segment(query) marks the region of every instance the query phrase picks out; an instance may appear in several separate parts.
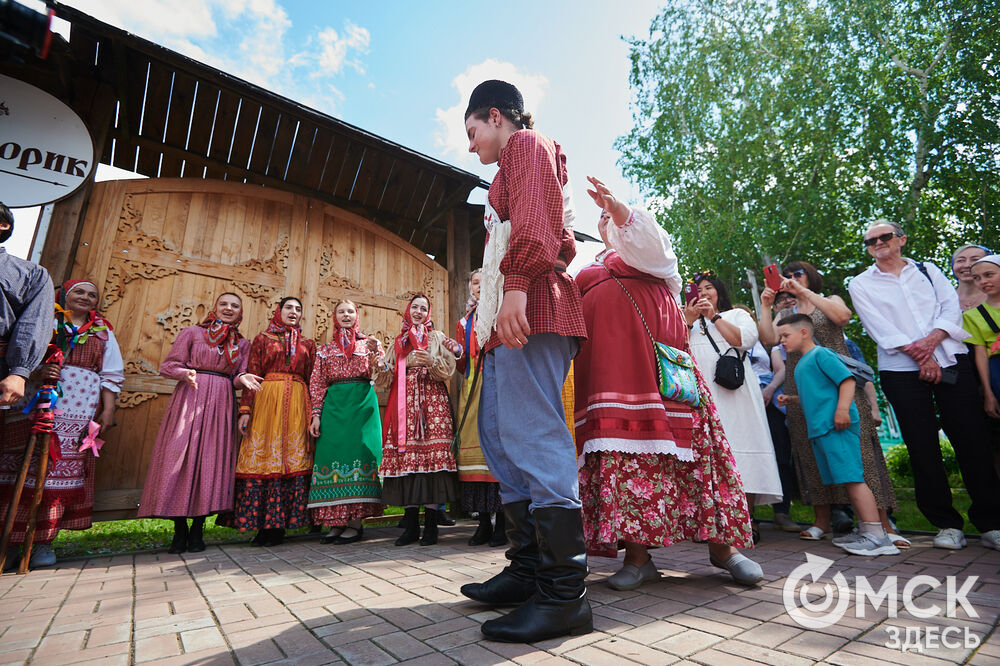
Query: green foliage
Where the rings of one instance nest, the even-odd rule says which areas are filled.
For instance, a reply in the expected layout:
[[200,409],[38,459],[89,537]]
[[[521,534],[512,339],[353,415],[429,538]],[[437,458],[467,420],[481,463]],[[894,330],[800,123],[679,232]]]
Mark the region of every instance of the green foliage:
[[[912,488],[914,484],[911,464],[908,452],[904,444],[898,444],[888,449],[885,455],[886,463],[894,486],[898,488],[903,487]],[[949,440],[941,440],[941,450],[944,467],[948,478],[950,487],[957,489],[964,488],[964,483],[962,479],[955,452]]]
[[[734,300],[746,300],[745,272],[775,260],[780,263],[800,259],[816,264],[825,275],[825,292],[846,294],[845,281],[871,264],[859,241],[868,223],[881,216],[902,223],[909,232],[907,255],[936,262],[947,270],[952,248],[969,241],[1000,247],[997,213],[1000,206],[1000,42],[996,38],[998,0],[873,0],[863,3],[840,0],[675,0],[653,20],[648,39],[631,40],[631,77],[635,127],[617,142],[624,171],[641,185],[661,223],[673,236],[685,273],[713,267],[734,291]],[[848,333],[870,350],[857,329]]]

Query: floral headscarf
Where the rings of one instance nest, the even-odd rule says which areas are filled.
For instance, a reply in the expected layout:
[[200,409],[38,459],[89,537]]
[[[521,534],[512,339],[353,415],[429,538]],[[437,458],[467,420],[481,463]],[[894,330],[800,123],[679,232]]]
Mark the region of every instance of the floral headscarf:
[[[239,357],[239,341],[243,338],[238,329],[243,319],[242,308],[236,321],[231,324],[227,324],[218,318],[216,311],[218,297],[215,305],[203,321],[198,325],[206,329],[206,340],[209,346],[218,347],[221,354],[225,355],[230,365],[235,365]],[[224,294],[220,294],[219,299]]]
[[108,331],[114,330],[111,325],[96,309],[89,311],[87,320],[79,327],[74,326],[71,318],[72,312],[66,309],[66,296],[75,288],[81,285],[90,285],[97,289],[96,284],[89,280],[69,280],[64,282],[56,297],[55,313],[56,317],[56,344],[66,357],[79,344],[84,344],[92,333],[102,340],[108,340]]
[[283,322],[281,316],[281,311],[284,305],[289,301],[294,300],[301,304],[300,299],[293,297],[285,297],[279,303],[270,321],[266,332],[278,336],[283,337],[285,354],[286,364],[290,364],[297,348],[301,333],[301,328],[299,324],[291,326]]
[[[393,380],[390,390],[388,405],[386,412],[383,439],[390,448],[397,447],[401,453],[405,451],[406,439],[406,385],[407,377],[406,358],[409,352],[415,350],[427,350],[429,343],[429,334],[433,328],[429,298],[423,294],[417,294],[411,298],[403,317],[401,332],[395,339],[394,346],[396,366]],[[412,302],[422,297],[428,304],[428,315],[422,324],[413,324],[411,317]],[[391,428],[395,424],[396,440],[391,439]]]
[[353,327],[348,329],[341,326],[335,312],[334,317],[334,324],[335,328],[332,341],[334,346],[342,356],[349,357],[354,354],[355,347],[358,340],[366,339],[367,336],[360,333],[360,315],[357,314]]

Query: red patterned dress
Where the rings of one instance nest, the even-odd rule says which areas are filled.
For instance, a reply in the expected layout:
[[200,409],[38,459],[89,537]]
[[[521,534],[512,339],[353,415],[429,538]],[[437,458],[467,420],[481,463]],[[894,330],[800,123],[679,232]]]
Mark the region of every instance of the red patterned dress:
[[[63,394],[56,405],[55,430],[59,440],[61,459],[49,462],[41,503],[37,514],[34,544],[52,543],[60,529],[83,530],[91,527],[94,502],[96,461],[91,450],[79,451],[81,435],[85,432],[99,405],[102,389],[118,393],[124,381],[122,357],[113,332],[108,330],[87,336],[85,341],[72,348],[64,361],[59,384]],[[24,399],[10,410],[3,435],[9,439],[3,443],[0,458],[0,515],[5,515],[10,496],[30,434],[30,419],[21,415],[20,411],[33,396],[38,387],[33,382],[28,385]],[[11,535],[10,544],[24,544],[27,515],[37,481],[37,459],[29,469]]]
[[703,405],[697,408],[663,399],[659,393],[651,342],[632,301],[611,275],[617,277],[634,300],[657,342],[684,349],[687,345],[685,324],[676,300],[681,283],[676,260],[666,235],[644,211],[637,211],[624,228],[608,225],[609,242],[620,251],[607,251],[577,274],[589,336],[575,360],[577,446],[583,457],[579,479],[588,554],[616,558],[619,540],[651,546],[668,546],[679,541],[697,539],[741,547],[752,546],[748,511],[740,477],[705,382],[698,372]]
[[294,528],[308,525],[307,495],[312,466],[312,457],[307,446],[309,411],[307,382],[313,369],[316,346],[311,339],[299,338],[289,360],[283,337],[270,333],[261,333],[252,341],[246,372],[265,377],[259,392],[243,391],[239,413],[251,415],[250,423],[240,445],[236,468],[234,512],[231,516],[221,516],[217,523],[243,530],[252,530]]
[[[448,394],[444,384],[455,372],[455,355],[443,346],[445,334],[432,329],[428,334],[428,352],[433,360],[430,367],[410,367],[406,369],[405,401],[406,405],[406,424],[405,441],[400,443],[396,431],[395,420],[391,418],[383,444],[383,456],[379,471],[383,479],[383,500],[386,504],[402,506],[434,505],[458,501],[456,461],[452,449],[454,426]],[[395,350],[391,349],[384,360],[389,370],[381,373],[376,382],[381,387],[386,387],[393,379],[396,363]]]

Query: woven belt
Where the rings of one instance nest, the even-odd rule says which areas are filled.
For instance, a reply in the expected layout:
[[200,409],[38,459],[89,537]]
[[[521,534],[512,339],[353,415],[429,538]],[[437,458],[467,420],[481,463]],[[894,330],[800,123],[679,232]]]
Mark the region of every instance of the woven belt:
[[231,379],[233,377],[229,374],[210,370],[202,369],[195,369],[196,373],[200,374],[204,374],[222,377],[227,379]]
[[370,379],[362,377],[353,377],[351,378],[344,378],[334,379],[329,382],[330,385],[338,384],[361,383],[369,384],[371,381]]

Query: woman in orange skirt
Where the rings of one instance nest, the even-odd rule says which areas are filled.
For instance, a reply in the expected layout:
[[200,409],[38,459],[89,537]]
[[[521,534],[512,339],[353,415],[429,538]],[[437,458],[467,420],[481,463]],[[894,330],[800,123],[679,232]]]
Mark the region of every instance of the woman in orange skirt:
[[233,515],[217,522],[245,531],[259,530],[251,543],[257,546],[273,546],[283,542],[285,530],[310,525],[307,504],[309,479],[312,472],[312,445],[307,433],[309,421],[308,382],[314,364],[316,348],[314,340],[301,338],[302,304],[296,297],[285,297],[279,304],[266,331],[258,335],[251,344],[247,372],[264,378],[259,392],[246,392],[242,395],[238,427],[243,436],[237,461],[234,509]]

